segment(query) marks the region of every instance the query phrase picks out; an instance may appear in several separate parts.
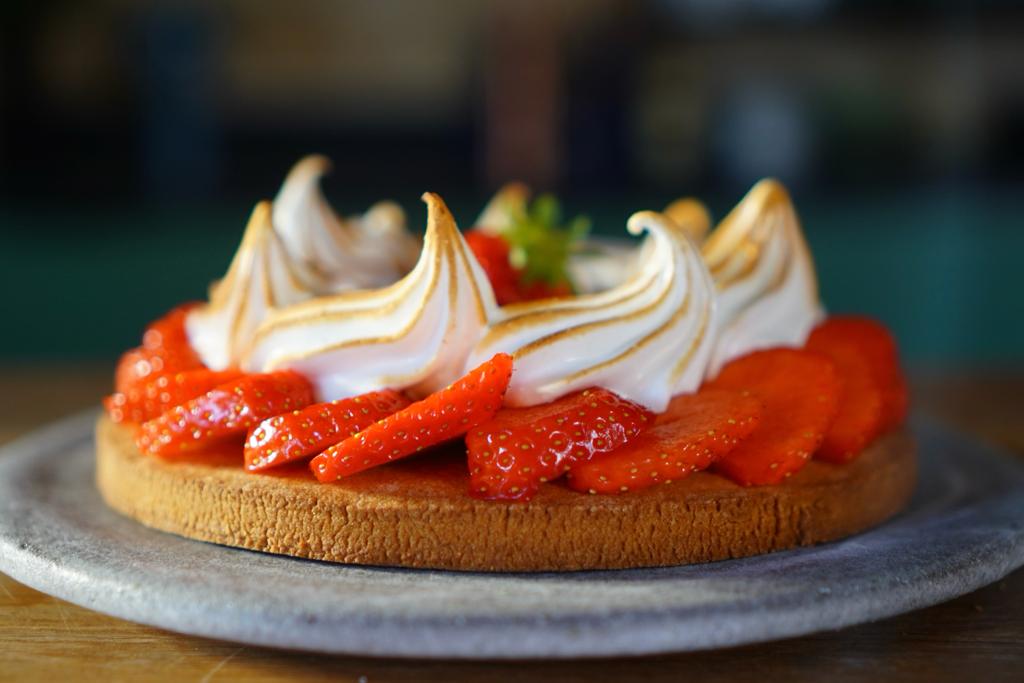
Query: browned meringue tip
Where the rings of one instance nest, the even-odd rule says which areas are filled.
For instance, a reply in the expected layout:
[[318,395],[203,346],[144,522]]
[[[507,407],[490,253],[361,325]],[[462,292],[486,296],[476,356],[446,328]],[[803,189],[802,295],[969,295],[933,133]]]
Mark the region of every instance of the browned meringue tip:
[[428,229],[432,222],[448,219],[453,220],[451,213],[446,204],[439,194],[428,191],[421,194],[421,200],[427,205],[428,211]]
[[319,176],[323,175],[329,172],[333,169],[333,162],[325,155],[314,153],[303,157],[293,165],[286,179],[295,176],[309,174]]
[[700,243],[710,230],[711,220],[710,215],[704,204],[695,198],[687,197],[678,199],[671,203],[663,210],[663,214],[673,221],[694,242]]
[[531,190],[527,184],[521,181],[511,181],[502,185],[495,194],[495,198],[505,201],[525,202],[532,194]]
[[260,200],[254,207],[244,230],[242,240],[239,247],[239,251],[251,246],[264,242],[273,230],[273,222],[272,218],[273,204],[270,200]]
[[686,231],[681,227],[667,215],[663,213],[651,210],[642,210],[633,213],[627,221],[627,231],[634,236],[638,236],[649,230],[649,226],[655,225],[672,233],[682,234]]
[[766,178],[757,182],[717,225],[707,238],[702,247],[704,257],[713,273],[718,265],[732,253],[748,238],[751,231],[763,218],[768,212],[781,208],[794,223],[798,224],[795,208],[787,190],[777,179]]

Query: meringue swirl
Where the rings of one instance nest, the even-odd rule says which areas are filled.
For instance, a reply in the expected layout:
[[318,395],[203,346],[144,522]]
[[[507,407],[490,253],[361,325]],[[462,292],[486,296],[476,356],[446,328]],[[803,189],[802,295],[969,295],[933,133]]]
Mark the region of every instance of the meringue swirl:
[[290,171],[274,201],[273,222],[290,254],[325,275],[326,293],[355,289],[376,288],[393,283],[410,270],[417,258],[420,246],[418,240],[407,231],[404,211],[395,203],[386,201],[375,204],[363,215],[344,220],[340,219],[323,196],[319,181],[332,165],[325,156],[311,155],[299,161]]
[[[694,199],[678,200],[661,213],[636,212],[626,224],[630,234],[646,236],[638,248],[605,245],[574,257],[570,265],[579,295],[498,307],[490,284],[440,197],[425,193],[429,219],[422,244],[405,230],[404,213],[392,203],[380,203],[358,219],[340,220],[324,199],[318,183],[329,162],[314,155],[295,165],[274,202],[258,203],[225,278],[211,287],[209,303],[191,312],[186,323],[191,342],[207,365],[216,369],[239,365],[249,371],[297,370],[313,381],[319,400],[334,400],[385,388],[403,389],[418,397],[437,391],[499,351],[513,354],[516,368],[505,400],[511,405],[536,405],[586,387],[601,386],[657,412],[664,410],[673,395],[694,391],[728,360],[763,347],[801,345],[823,314],[812,260],[789,196],[776,180],[760,181],[711,233],[707,211]],[[529,190],[514,183],[501,190],[478,220],[479,229],[499,230],[512,213],[524,210]]]
[[765,179],[756,184],[733,210],[721,221],[702,246],[702,255],[715,282],[719,310],[715,348],[708,368],[709,376],[714,376],[727,361],[755,350],[776,346],[799,346],[804,343],[812,328],[823,316],[812,257],[804,239],[791,199],[783,186],[775,180]]
[[649,233],[639,251],[636,269],[625,282],[607,291],[562,299],[523,303],[503,308],[471,355],[466,366],[471,366],[501,351],[513,354],[515,371],[505,400],[511,405],[530,405],[550,401],[570,392],[592,386],[600,386],[656,411],[663,411],[674,394],[695,390],[702,380],[712,346],[715,315],[714,286],[697,250],[680,227],[659,213],[646,211],[633,214],[627,225],[630,234]]
[[275,230],[271,219],[272,211],[271,202],[263,201],[254,208],[240,244],[224,278],[211,286],[207,304],[191,311],[186,319],[186,328],[191,344],[205,364],[212,369],[220,370],[236,364],[257,327],[272,309],[308,299],[325,287],[324,276],[304,263],[291,257],[281,237]]
[[331,165],[325,157],[313,155],[300,160],[288,174],[274,202],[261,202],[254,210],[239,247],[225,277],[211,287],[208,304],[190,312],[186,324],[191,343],[208,368],[221,369],[238,364],[256,328],[273,309],[334,292],[392,284],[411,268],[419,251],[419,242],[405,228],[404,212],[393,202],[378,202],[362,216],[345,221],[339,219],[320,192],[319,180]]
[[386,387],[403,388],[416,395],[426,395],[444,387],[462,375],[468,353],[497,309],[489,282],[466,245],[449,210],[438,195],[426,192],[422,197],[428,208],[427,226],[420,258],[408,276],[385,288],[346,292],[322,297],[272,312],[255,333],[242,367],[250,371],[268,371],[287,368],[303,373],[313,382],[320,400],[333,400]]
[[710,227],[710,216],[705,206],[697,199],[687,197],[676,200],[666,207],[663,213],[681,227],[690,239],[700,245],[707,235]]

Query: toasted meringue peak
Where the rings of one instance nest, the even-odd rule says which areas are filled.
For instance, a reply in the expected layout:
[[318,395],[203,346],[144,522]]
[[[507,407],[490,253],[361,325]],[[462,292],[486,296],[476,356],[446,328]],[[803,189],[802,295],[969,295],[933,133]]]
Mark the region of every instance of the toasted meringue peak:
[[766,179],[757,183],[741,201],[719,224],[703,244],[702,254],[718,290],[718,315],[717,340],[708,373],[713,376],[729,360],[760,348],[802,345],[813,327],[823,316],[812,257],[804,239],[794,207],[785,188],[776,180]]
[[[309,376],[324,401],[391,387],[422,396],[442,388],[497,352],[513,353],[516,366],[506,400],[512,405],[535,405],[588,386],[602,386],[655,411],[663,410],[673,395],[694,390],[728,360],[758,348],[801,344],[822,315],[813,264],[788,194],[775,180],[760,181],[709,235],[707,210],[696,200],[677,200],[662,213],[638,212],[626,225],[633,235],[647,234],[639,247],[588,248],[571,267],[582,295],[497,307],[491,287],[441,198],[428,192],[422,196],[428,210],[427,230],[417,260],[407,256],[419,244],[405,229],[401,208],[385,202],[349,222],[338,218],[324,200],[317,181],[329,164],[321,157],[309,157],[294,168],[274,204],[258,204],[226,276],[211,288],[209,304],[192,311],[186,323],[191,341],[210,368],[240,365],[251,372],[290,368]],[[528,190],[515,183],[503,189],[482,214],[478,227],[497,230],[525,207]]]
[[701,382],[712,346],[715,308],[713,284],[697,250],[679,226],[659,213],[645,211],[632,215],[627,226],[632,234],[648,233],[634,271],[623,284],[603,292],[562,299],[519,304],[501,309],[501,320],[495,320],[466,363],[470,367],[500,351],[514,354],[515,368],[506,401],[513,405],[530,405],[549,401],[569,392],[598,385],[656,411],[664,410],[673,394],[694,390]]
[[472,227],[492,234],[499,233],[511,226],[513,216],[525,213],[527,204],[531,194],[528,186],[519,182],[510,182],[501,187],[488,203],[483,210]]
[[407,272],[415,262],[419,249],[418,240],[407,231],[404,211],[396,204],[387,201],[376,204],[363,215],[344,220],[338,217],[322,194],[320,180],[330,169],[331,163],[325,156],[311,155],[299,161],[289,173],[274,201],[273,223],[292,256],[325,275],[325,293],[385,286],[395,281]]
[[323,276],[302,262],[291,258],[280,235],[275,230],[271,220],[272,210],[270,202],[264,200],[254,208],[239,247],[224,278],[210,286],[209,303],[190,312],[186,324],[191,343],[206,365],[214,369],[222,369],[236,364],[256,328],[272,308],[288,305],[311,297],[324,286]]
[[663,213],[679,225],[693,242],[701,245],[710,228],[710,216],[704,204],[693,198],[683,198],[672,202]]
[[321,400],[332,400],[386,387],[406,389],[421,396],[441,389],[462,375],[469,349],[480,336],[497,309],[489,282],[465,243],[445,203],[436,194],[427,193],[422,196],[428,208],[427,226],[420,257],[412,271],[399,281],[385,288],[351,291],[323,297],[276,311],[257,330],[243,367],[257,372],[289,367],[306,375],[315,385]]

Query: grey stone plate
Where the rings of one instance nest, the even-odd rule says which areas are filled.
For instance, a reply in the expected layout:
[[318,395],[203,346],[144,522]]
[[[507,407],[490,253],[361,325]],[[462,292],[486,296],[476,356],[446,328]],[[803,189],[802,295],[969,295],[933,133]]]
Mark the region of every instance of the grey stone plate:
[[837,543],[741,560],[654,570],[495,575],[332,565],[227,548],[152,531],[105,508],[93,485],[92,413],[65,420],[8,446],[0,456],[0,570],[35,588],[98,611],[180,632],[249,643],[325,652],[368,655],[479,658],[567,657],[653,653],[722,647],[798,635],[868,621],[944,601],[999,579],[1024,562],[1024,467],[1011,459],[932,424],[915,423],[921,454],[921,481],[910,510],[884,526]]

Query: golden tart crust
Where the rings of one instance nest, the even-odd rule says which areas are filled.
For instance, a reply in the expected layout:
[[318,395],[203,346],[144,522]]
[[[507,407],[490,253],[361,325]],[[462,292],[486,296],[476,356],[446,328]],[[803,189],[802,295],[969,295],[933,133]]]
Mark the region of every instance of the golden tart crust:
[[249,474],[242,469],[239,446],[200,461],[170,461],[142,455],[134,445],[132,428],[112,423],[104,414],[96,424],[97,486],[109,506],[145,525],[190,538],[259,551],[341,563],[480,571],[555,571],[666,566],[742,557],[841,538],[876,525],[900,511],[910,499],[916,482],[916,448],[907,431],[881,437],[851,464],[838,466],[815,461],[779,486],[744,488],[704,471],[677,482],[619,496],[584,495],[557,484],[547,485],[528,505],[476,501],[467,495],[468,477],[461,445],[370,470],[333,485],[318,484],[303,466],[272,474]]

